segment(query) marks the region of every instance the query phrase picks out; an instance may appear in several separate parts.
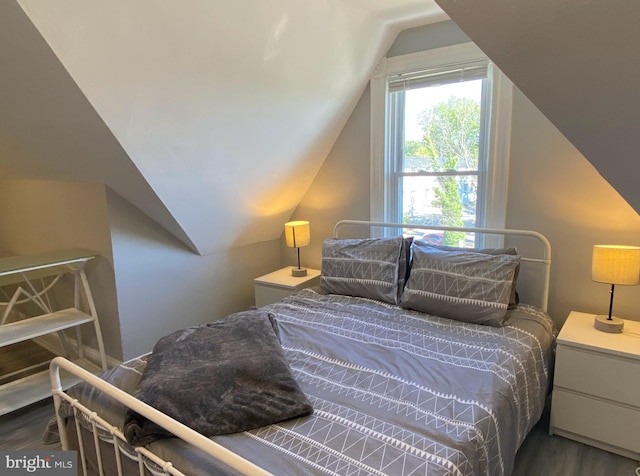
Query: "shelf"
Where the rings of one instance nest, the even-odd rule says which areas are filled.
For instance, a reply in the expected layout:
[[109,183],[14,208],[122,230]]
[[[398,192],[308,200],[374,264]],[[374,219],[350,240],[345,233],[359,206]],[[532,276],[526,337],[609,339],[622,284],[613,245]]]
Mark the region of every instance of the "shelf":
[[[56,297],[58,289],[54,287],[64,275],[73,275],[73,307],[22,319],[7,324],[4,320],[0,328],[0,348],[52,334],[58,333],[63,349],[55,349],[54,354],[65,355],[78,355],[76,363],[91,372],[97,373],[108,368],[105,349],[93,299],[84,268],[87,262],[95,257],[93,252],[81,249],[68,249],[30,255],[21,255],[0,259],[0,287],[13,286],[5,292],[6,297],[12,296],[9,301],[0,303],[6,307],[3,312],[4,317],[21,315],[19,312],[13,313],[14,307],[26,303],[34,303],[41,307],[41,303],[51,301],[49,293]],[[0,414],[7,413],[48,397],[51,393],[48,368],[41,371],[19,378],[21,372],[12,372],[12,379],[0,386]],[[83,339],[79,326],[90,323],[93,325],[97,347],[100,355],[101,368],[85,359]],[[62,331],[73,328],[77,329],[75,343],[71,346],[68,337]],[[65,389],[76,381],[68,376],[62,378]],[[37,370],[25,363],[24,372]]]
[[30,318],[0,326],[0,347],[31,339],[51,333],[94,321],[93,317],[75,308],[70,308]]
[[[51,384],[49,376],[49,369],[0,386],[0,416],[39,401],[51,396]],[[102,371],[100,367],[85,359],[76,359],[72,361],[87,370],[93,373],[98,374]],[[61,369],[62,386],[65,390],[80,380],[71,376]]]
[[29,255],[20,255],[0,258],[0,286],[17,283],[24,281],[25,273],[28,273],[32,278],[48,276],[59,274],[62,268],[68,268],[69,265],[74,266],[82,266],[89,260],[94,258],[95,253],[84,249],[69,249]]

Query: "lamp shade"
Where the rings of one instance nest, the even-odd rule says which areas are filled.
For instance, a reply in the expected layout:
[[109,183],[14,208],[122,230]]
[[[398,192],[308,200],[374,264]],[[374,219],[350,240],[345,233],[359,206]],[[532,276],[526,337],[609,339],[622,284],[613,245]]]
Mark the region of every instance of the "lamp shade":
[[592,280],[603,283],[625,285],[637,285],[640,281],[640,247],[616,245],[594,245],[593,249],[592,268]]
[[310,225],[308,221],[293,221],[285,223],[285,238],[287,247],[296,248],[304,247],[310,245]]

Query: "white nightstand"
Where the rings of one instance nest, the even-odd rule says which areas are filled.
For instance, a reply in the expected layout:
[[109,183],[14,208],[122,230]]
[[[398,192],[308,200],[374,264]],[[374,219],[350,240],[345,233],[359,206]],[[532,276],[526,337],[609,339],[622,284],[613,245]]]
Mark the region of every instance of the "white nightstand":
[[622,334],[611,334],[599,331],[593,327],[594,315],[578,312],[571,312],[558,337],[549,434],[556,434],[640,461],[640,322],[626,320]]
[[276,302],[305,288],[315,286],[319,284],[321,271],[315,269],[307,268],[307,275],[303,277],[292,277],[291,270],[295,267],[289,266],[254,279],[255,297],[255,304],[259,307]]

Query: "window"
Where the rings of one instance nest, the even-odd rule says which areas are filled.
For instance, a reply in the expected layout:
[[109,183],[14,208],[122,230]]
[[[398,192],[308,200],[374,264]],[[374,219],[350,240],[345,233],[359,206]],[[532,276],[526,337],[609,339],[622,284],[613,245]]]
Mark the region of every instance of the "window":
[[[473,44],[464,44],[384,60],[372,82],[372,167],[371,200],[372,220],[454,226],[504,227],[511,101],[511,86],[503,76]],[[431,242],[455,245],[486,245],[479,236],[477,244],[473,234],[435,232],[424,235]],[[500,245],[494,239],[490,245]]]

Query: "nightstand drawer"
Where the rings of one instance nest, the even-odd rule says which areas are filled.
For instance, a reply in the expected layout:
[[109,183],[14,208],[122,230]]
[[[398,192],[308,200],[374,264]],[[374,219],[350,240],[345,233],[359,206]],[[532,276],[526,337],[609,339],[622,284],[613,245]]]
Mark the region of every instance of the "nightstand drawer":
[[640,362],[618,357],[576,349],[561,345],[557,349],[554,383],[554,387],[567,389],[611,400],[640,408]]
[[587,397],[563,391],[559,389],[554,389],[553,393],[552,414],[551,419],[554,430],[563,430],[640,454],[640,410],[636,410],[626,407],[617,406],[600,400],[591,399]]
[[297,291],[294,291],[272,287],[260,286],[256,286],[254,291],[256,307],[260,307],[277,302],[295,293]]

